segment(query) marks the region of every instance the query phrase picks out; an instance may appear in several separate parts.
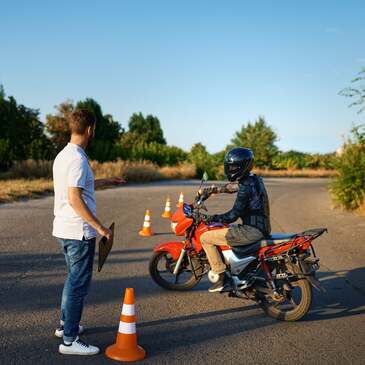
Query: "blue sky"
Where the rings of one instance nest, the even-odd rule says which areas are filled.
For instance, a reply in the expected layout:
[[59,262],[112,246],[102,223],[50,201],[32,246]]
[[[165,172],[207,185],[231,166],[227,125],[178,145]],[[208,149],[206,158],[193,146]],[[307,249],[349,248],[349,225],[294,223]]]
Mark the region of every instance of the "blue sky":
[[365,117],[348,108],[349,100],[337,95],[365,64],[365,3],[361,1],[198,1],[126,1],[120,0],[90,1],[0,1],[0,82],[4,85],[6,93],[27,106],[40,109],[43,121],[46,114],[54,111],[54,106],[67,99],[78,100],[93,96],[102,106],[104,113],[111,113],[125,128],[131,113],[136,112],[155,114],[160,120],[168,143],[189,149],[194,142],[202,141],[212,153],[221,150],[244,123],[263,114],[280,137],[278,145],[282,150],[293,149],[310,152],[328,152],[337,149],[354,122],[361,122]]

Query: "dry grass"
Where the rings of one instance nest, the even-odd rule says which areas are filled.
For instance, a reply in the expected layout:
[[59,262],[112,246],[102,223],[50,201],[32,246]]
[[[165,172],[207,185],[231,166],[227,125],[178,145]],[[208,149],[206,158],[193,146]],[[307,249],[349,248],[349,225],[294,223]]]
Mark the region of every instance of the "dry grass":
[[52,169],[53,161],[46,161],[38,160],[40,161],[32,160],[27,160],[23,161],[15,161],[11,169],[1,178],[22,179],[20,178],[26,179],[45,178],[52,179]]
[[185,163],[180,165],[174,166],[167,166],[160,168],[160,172],[165,179],[191,179],[195,177],[196,171],[194,164]]
[[[28,160],[15,163],[10,171],[0,176],[0,202],[7,202],[24,198],[29,198],[52,192],[53,188],[51,179],[52,175],[52,161],[36,161]],[[175,166],[168,166],[160,168],[150,162],[131,162],[118,160],[120,161],[112,162],[99,163],[95,161],[90,162],[96,178],[104,178],[112,176],[119,176],[124,178],[127,182],[134,183],[139,183],[167,179],[190,179],[195,177],[195,165],[186,163]],[[257,169],[253,172],[265,177],[331,177],[336,176],[336,172],[329,170],[263,170]],[[361,211],[365,212],[365,206]]]
[[357,213],[362,216],[365,216],[365,201],[364,201],[361,206],[357,209]]
[[337,175],[337,171],[333,170],[317,169],[319,170],[306,169],[296,170],[292,169],[284,170],[274,170],[258,169],[254,169],[254,173],[261,176],[266,177],[307,177],[314,178],[333,177]]
[[153,181],[162,179],[163,177],[159,170],[157,166],[150,162],[131,162],[119,160],[115,162],[109,162],[101,163],[94,161],[91,162],[91,166],[94,172],[96,178],[104,178],[114,176],[118,176],[124,178],[128,182],[132,182],[136,183],[141,182]]
[[22,198],[28,198],[37,197],[42,195],[53,191],[53,185],[52,180],[42,178],[40,179],[30,180],[24,179],[20,179],[6,180],[0,181],[0,203],[3,203],[18,200]]

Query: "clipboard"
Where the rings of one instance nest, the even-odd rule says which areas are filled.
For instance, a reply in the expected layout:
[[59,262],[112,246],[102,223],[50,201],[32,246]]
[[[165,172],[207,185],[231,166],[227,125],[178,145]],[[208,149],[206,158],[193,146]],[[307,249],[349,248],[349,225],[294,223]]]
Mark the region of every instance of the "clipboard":
[[114,227],[115,223],[113,222],[109,228],[112,232],[112,238],[113,239],[109,240],[104,236],[100,239],[99,244],[99,251],[98,268],[98,272],[100,272],[110,252],[113,245],[114,235]]

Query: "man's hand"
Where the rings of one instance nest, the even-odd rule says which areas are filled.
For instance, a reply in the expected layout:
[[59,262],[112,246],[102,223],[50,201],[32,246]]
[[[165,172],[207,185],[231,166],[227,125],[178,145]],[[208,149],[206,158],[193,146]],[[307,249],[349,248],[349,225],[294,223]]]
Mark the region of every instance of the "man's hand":
[[108,228],[101,225],[97,230],[97,231],[100,235],[105,237],[109,240],[111,239],[113,235],[112,231]]
[[213,185],[212,186],[202,189],[199,190],[199,194],[202,200],[203,201],[207,200],[210,196],[217,193],[217,187]]
[[68,187],[68,201],[71,207],[74,209],[75,213],[92,226],[100,235],[105,236],[109,239],[112,237],[112,233],[110,229],[103,226],[94,214],[90,210],[88,206],[87,206],[82,198],[82,189],[77,187]]
[[211,216],[208,215],[200,212],[195,211],[195,212],[192,213],[192,216],[197,224],[203,223],[205,224],[209,224],[211,220]]
[[105,179],[108,184],[113,185],[120,185],[126,183],[126,182],[123,178],[116,176],[115,176]]
[[208,225],[211,221],[211,216],[203,213],[200,213],[201,217],[201,220],[203,223]]

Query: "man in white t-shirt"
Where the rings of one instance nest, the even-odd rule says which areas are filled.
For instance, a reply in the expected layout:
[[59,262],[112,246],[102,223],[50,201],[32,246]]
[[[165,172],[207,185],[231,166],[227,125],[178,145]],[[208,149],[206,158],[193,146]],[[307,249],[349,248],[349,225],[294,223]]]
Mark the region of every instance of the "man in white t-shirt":
[[86,154],[85,149],[94,136],[96,122],[94,114],[86,109],[76,109],[70,117],[71,140],[57,156],[53,164],[54,198],[54,209],[53,236],[57,237],[65,257],[68,274],[62,294],[60,326],[55,331],[56,337],[63,337],[63,342],[59,347],[59,352],[63,354],[82,355],[93,355],[99,353],[99,349],[82,341],[78,336],[84,330],[80,323],[84,299],[88,291],[92,275],[93,260],[95,251],[95,245],[97,233],[110,239],[112,232],[97,219],[94,186],[120,184],[125,181],[116,177],[94,181],[94,177]]

